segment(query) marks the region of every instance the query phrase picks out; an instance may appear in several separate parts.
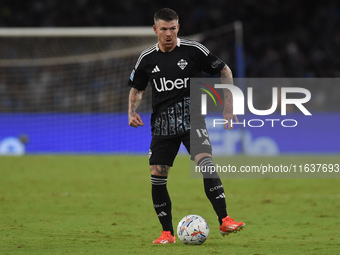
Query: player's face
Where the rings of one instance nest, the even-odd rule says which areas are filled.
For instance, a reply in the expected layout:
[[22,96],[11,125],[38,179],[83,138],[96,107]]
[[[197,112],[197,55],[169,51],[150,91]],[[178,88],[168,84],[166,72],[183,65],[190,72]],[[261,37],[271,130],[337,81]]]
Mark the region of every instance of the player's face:
[[159,19],[153,27],[154,31],[157,35],[158,36],[159,46],[160,50],[164,52],[168,52],[172,50],[176,47],[177,43],[177,34],[179,30],[179,25],[176,19],[169,22]]

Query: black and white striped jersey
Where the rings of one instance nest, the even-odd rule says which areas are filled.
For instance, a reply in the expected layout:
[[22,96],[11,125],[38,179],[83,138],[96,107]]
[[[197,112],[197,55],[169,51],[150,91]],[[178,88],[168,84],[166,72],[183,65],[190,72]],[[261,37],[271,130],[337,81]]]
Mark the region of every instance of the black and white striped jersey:
[[177,46],[170,52],[162,52],[158,47],[158,43],[152,46],[141,53],[130,76],[129,85],[139,90],[144,90],[149,83],[152,88],[152,104],[153,112],[151,117],[152,135],[156,136],[169,137],[175,136],[189,131],[190,127],[190,78],[201,77],[203,72],[213,75],[219,73],[225,65],[222,61],[211,53],[206,47],[199,43],[194,41],[177,38]]

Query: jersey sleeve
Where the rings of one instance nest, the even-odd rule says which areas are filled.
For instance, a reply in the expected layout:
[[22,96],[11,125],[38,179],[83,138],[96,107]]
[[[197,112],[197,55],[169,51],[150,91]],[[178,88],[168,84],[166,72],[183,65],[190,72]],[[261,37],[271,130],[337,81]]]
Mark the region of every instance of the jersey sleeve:
[[148,84],[148,80],[149,80],[147,73],[143,70],[143,65],[142,67],[141,62],[138,66],[136,65],[132,72],[131,72],[129,80],[128,85],[140,91],[144,91]]
[[220,59],[205,48],[206,49],[205,51],[199,50],[198,51],[198,65],[201,70],[209,74],[213,75],[218,73],[222,70],[225,65],[225,63]]

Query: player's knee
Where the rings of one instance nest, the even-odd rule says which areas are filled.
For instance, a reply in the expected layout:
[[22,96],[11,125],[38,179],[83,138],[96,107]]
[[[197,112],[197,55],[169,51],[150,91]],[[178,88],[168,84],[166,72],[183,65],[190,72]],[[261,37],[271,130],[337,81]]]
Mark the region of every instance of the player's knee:
[[151,175],[160,176],[168,176],[168,171],[169,173],[170,166],[166,165],[151,165],[150,167]]
[[200,160],[201,162],[201,159],[208,157],[212,158],[212,157],[211,153],[200,153],[196,155],[195,155],[194,159],[197,165]]
[[197,165],[199,167],[200,171],[202,174],[204,179],[207,178],[211,178],[220,179],[218,174],[215,168],[215,166],[212,159],[210,155],[202,157],[198,160]]

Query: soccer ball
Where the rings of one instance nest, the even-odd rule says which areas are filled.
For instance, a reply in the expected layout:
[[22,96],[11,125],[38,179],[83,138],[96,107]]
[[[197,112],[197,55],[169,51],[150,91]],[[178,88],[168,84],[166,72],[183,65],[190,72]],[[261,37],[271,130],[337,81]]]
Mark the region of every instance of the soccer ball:
[[178,224],[177,229],[177,233],[178,237],[182,243],[187,244],[193,244],[198,245],[203,244],[206,240],[208,236],[209,232],[209,226],[205,219],[198,215],[195,215],[191,214],[193,215],[188,215],[183,218]]

